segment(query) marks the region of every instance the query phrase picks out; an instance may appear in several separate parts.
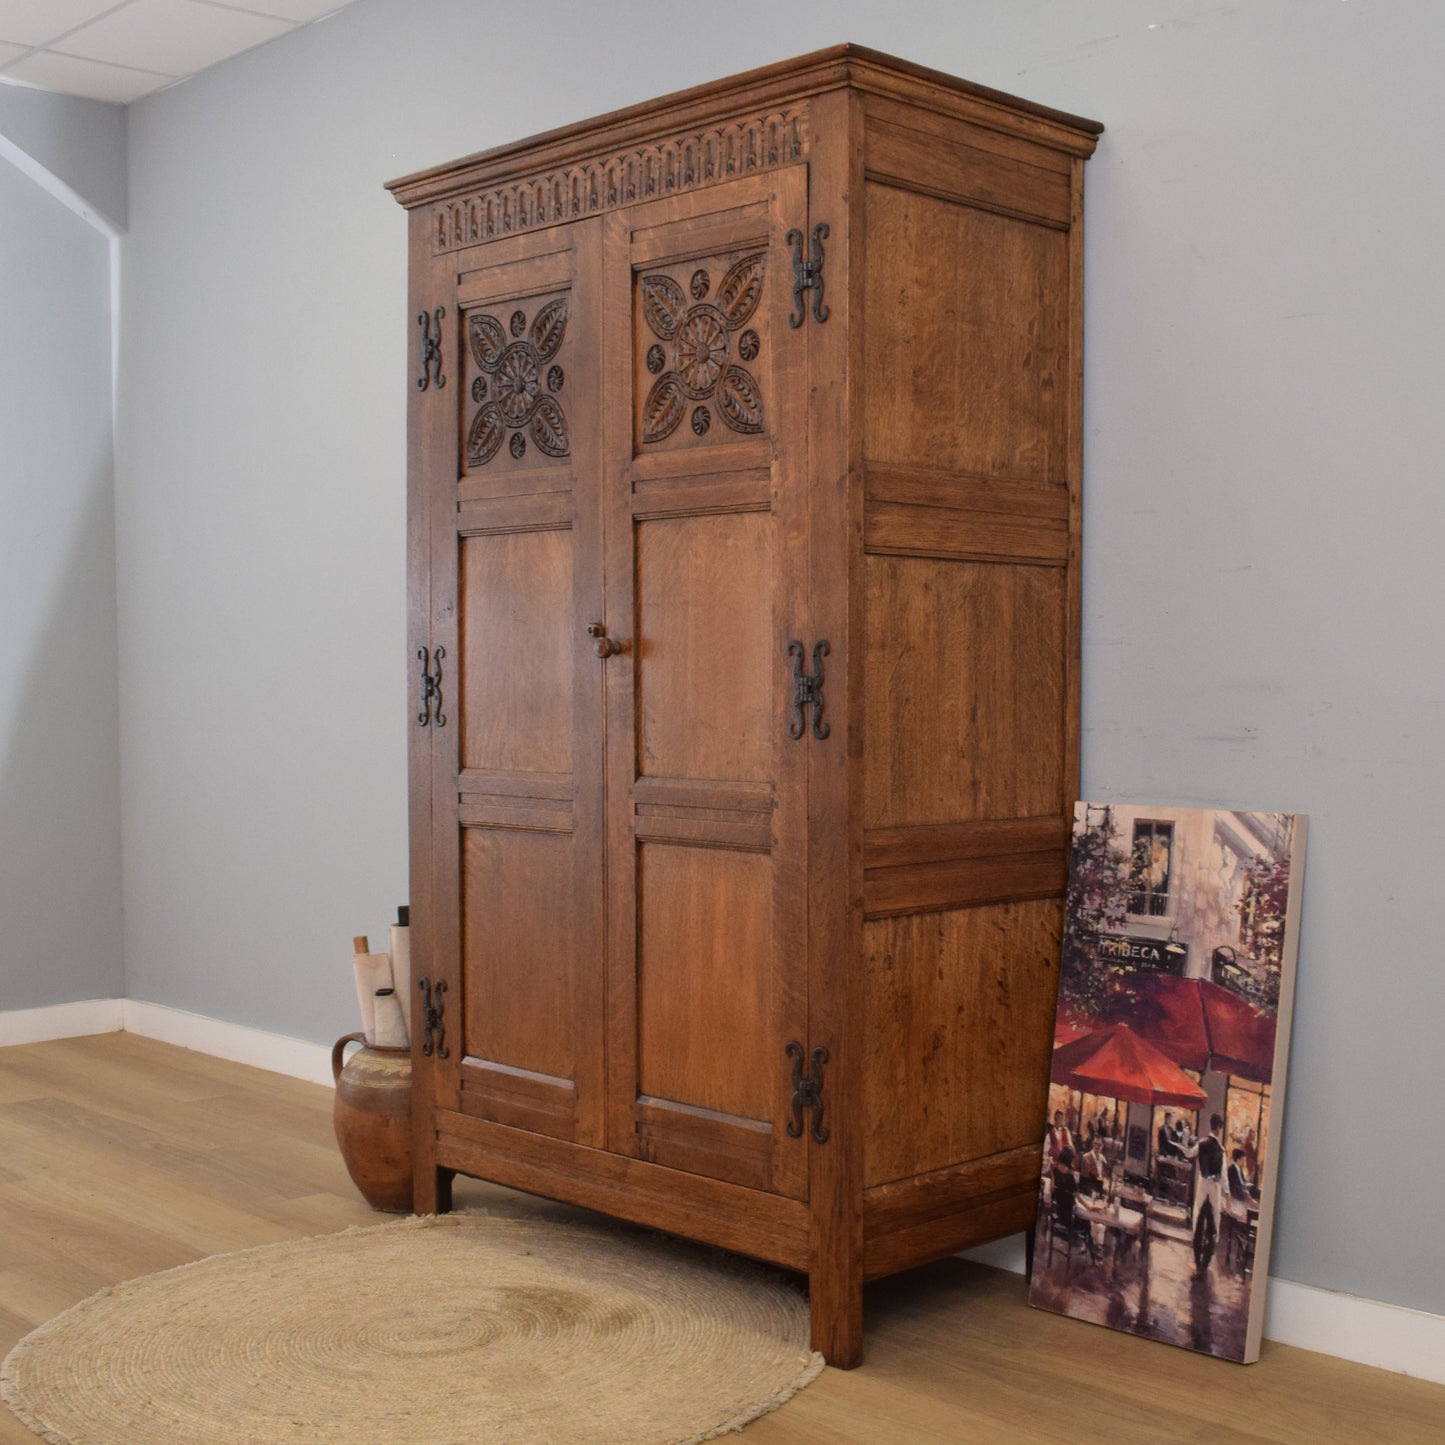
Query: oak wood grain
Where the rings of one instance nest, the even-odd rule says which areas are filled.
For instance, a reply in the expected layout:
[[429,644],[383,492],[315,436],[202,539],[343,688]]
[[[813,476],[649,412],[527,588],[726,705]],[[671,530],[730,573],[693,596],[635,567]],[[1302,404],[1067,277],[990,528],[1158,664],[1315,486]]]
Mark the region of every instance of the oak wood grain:
[[865,816],[868,827],[1011,819],[1064,813],[1065,588],[1061,569],[928,558],[868,556],[865,563],[867,663],[865,769]]
[[1063,850],[917,863],[865,871],[864,912],[868,919],[960,908],[981,903],[1060,897],[1066,885],[1068,858]]
[[1067,561],[1069,541],[1066,524],[968,510],[924,507],[869,501],[865,511],[865,548],[871,552],[975,560],[1008,560],[1058,566]]
[[871,870],[976,858],[1054,852],[1068,849],[1070,820],[1062,815],[1010,819],[870,828],[864,834],[864,869]]
[[1071,516],[1070,499],[1066,484],[1057,480],[1040,480],[1012,475],[1001,469],[989,475],[974,475],[965,471],[930,466],[875,462],[867,465],[864,478],[867,501],[952,509],[1037,522],[1067,522]]
[[868,1032],[866,1064],[866,1181],[869,1186],[905,1179],[1034,1143],[1044,1115],[1056,993],[1060,906],[1055,900],[999,904],[880,920],[865,925]]
[[868,310],[867,405],[861,421],[869,461],[937,467],[986,476],[997,472],[1039,481],[1057,481],[1066,466],[1068,357],[1067,234],[895,186],[869,182],[866,187],[870,243],[865,304]]
[[578,954],[574,838],[569,834],[539,833],[500,827],[463,829],[463,947],[468,969],[467,986],[458,1005],[462,1030],[455,1047],[478,1059],[569,1080],[573,1079],[580,1035],[595,1027],[595,1017],[579,1017],[576,997],[579,969],[595,965]]
[[472,1116],[569,1140],[576,1138],[577,1090],[572,1078],[550,1076],[469,1056],[463,1060],[460,1078],[461,1087],[460,1102],[462,1111]]
[[578,640],[570,625],[573,612],[573,535],[570,529],[467,537],[461,542],[460,613],[456,669],[462,680],[458,725],[462,768],[535,772],[571,772],[573,763],[573,690]]
[[591,1150],[529,1131],[449,1113],[438,1116],[438,1144],[441,1156],[468,1174],[705,1241],[792,1268],[803,1268],[808,1258],[807,1206],[779,1195],[608,1151]]
[[830,735],[822,744],[813,739],[808,757],[809,1044],[829,1050],[826,1089],[830,1136],[808,1152],[813,1247],[809,1267],[812,1343],[833,1364],[851,1369],[863,1360],[862,1138],[865,1127],[862,1052],[866,1024],[857,959],[861,943],[863,720],[859,714],[864,662],[861,589],[858,584],[862,534],[861,443],[865,334],[862,300],[869,231],[863,188],[864,113],[857,95],[842,90],[819,98],[813,110],[814,124],[833,143],[819,147],[813,163],[809,224],[829,226],[829,250],[825,270],[830,316],[826,325],[806,324],[810,394],[808,498],[808,634],[830,643],[828,697]]
[[875,117],[869,129],[866,165],[869,178],[900,184],[917,191],[1065,229],[1070,216],[1070,177],[1051,167],[1042,167],[949,138],[886,122]]
[[[407,348],[407,656],[408,802],[410,939],[413,961],[431,959],[435,946],[434,861],[431,848],[436,761],[433,755],[438,729],[419,725],[427,711],[422,674],[430,671],[429,665],[415,666],[416,657],[432,657],[434,612],[432,595],[433,521],[431,514],[434,477],[457,474],[456,439],[449,422],[444,389],[418,386],[418,345]],[[452,274],[444,259],[430,254],[427,219],[420,211],[408,215],[408,339],[417,319],[451,300]],[[413,1077],[414,1206],[425,1211],[436,1207],[437,1176],[432,1156],[433,1134],[429,1121],[434,1093],[431,1059],[416,1058]],[[456,368],[456,350],[443,348],[443,374]],[[412,989],[426,967],[415,966]]]
[[751,512],[650,521],[637,525],[636,675],[639,712],[638,775],[745,781],[772,781],[775,740],[771,727],[773,666],[772,632],[773,526],[770,514]]
[[[777,1015],[780,982],[773,975],[771,861],[765,853],[648,842],[639,847],[637,1090],[642,1094],[756,1120],[770,1121],[781,1112],[780,1096],[786,1076]],[[721,1048],[698,1047],[699,1040],[709,1037],[729,1041]]]

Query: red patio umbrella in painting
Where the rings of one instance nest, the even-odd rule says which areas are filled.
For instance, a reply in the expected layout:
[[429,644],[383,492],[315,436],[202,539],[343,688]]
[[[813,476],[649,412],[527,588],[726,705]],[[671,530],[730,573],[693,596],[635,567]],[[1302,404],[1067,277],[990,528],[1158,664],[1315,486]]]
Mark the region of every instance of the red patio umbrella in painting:
[[1088,1024],[1080,1024],[1061,1016],[1056,1019],[1054,1034],[1054,1047],[1072,1042],[1091,1031]]
[[1196,1111],[1207,1101],[1204,1091],[1174,1062],[1123,1024],[1115,1024],[1092,1032],[1054,1050],[1050,1079],[1087,1093],[1141,1104],[1175,1106]]
[[1143,976],[1137,982],[1137,1000],[1131,1011],[1131,1025],[1137,1033],[1182,1067],[1238,1075],[1263,1083],[1271,1082],[1276,1028],[1275,1015],[1255,1009],[1245,999],[1208,980],[1159,974]]

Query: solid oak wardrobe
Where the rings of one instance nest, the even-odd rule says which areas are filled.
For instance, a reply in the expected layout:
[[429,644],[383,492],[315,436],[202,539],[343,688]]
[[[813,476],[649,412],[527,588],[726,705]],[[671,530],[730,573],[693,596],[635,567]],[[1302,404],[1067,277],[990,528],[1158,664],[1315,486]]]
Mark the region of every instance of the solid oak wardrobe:
[[411,897],[418,1211],[447,1208],[454,1171],[579,1204],[808,1272],[815,1346],[839,1367],[860,1361],[863,1282],[1028,1227],[1035,1216],[1070,811],[1077,792],[1082,170],[1101,127],[862,49],[841,46],[486,152],[391,184],[410,216]]

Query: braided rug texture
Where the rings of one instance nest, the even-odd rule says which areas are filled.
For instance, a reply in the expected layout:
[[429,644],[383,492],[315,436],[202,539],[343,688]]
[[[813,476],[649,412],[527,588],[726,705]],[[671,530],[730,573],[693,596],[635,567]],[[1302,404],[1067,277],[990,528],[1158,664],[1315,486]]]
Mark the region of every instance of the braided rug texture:
[[808,1349],[807,1308],[797,1289],[762,1267],[647,1232],[481,1216],[454,1215],[414,1219],[220,1255],[104,1290],[29,1334],[0,1366],[0,1395],[29,1429],[56,1445],[434,1445],[587,1442],[591,1445],[681,1445],[732,1432],[784,1402],[818,1374],[823,1360]]

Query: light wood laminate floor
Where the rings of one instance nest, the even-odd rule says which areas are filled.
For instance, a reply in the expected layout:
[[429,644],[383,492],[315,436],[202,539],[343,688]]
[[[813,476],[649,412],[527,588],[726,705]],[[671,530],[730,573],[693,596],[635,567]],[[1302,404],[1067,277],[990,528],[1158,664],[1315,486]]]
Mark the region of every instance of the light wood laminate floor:
[[[123,1033],[0,1049],[0,1356],[36,1325],[108,1284],[221,1252],[378,1221],[352,1189],[331,1137],[331,1090]],[[1028,1309],[1021,1278],[956,1259],[870,1286],[866,1302],[866,1364],[856,1372],[829,1371],[781,1411],[754,1423],[743,1438],[755,1445],[892,1445],[896,1442],[1107,1442],[1111,1445],[1172,1445],[1176,1442],[1445,1442],[1445,1388],[1267,1342],[1260,1363],[1243,1368]],[[473,1181],[458,1180],[457,1206],[562,1214],[563,1208]],[[0,1445],[32,1445],[36,1438],[0,1407]]]

